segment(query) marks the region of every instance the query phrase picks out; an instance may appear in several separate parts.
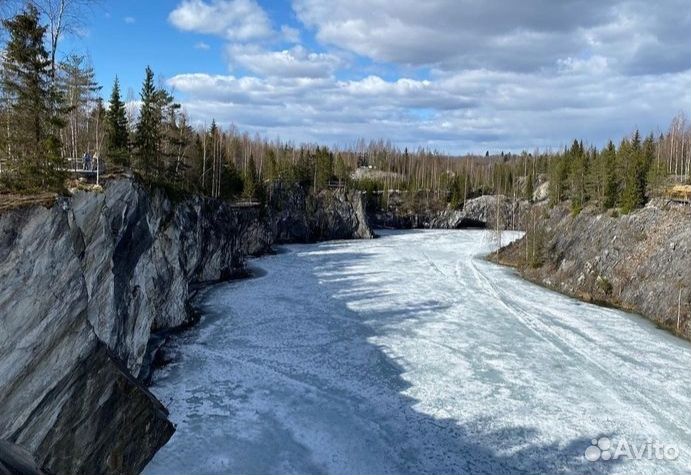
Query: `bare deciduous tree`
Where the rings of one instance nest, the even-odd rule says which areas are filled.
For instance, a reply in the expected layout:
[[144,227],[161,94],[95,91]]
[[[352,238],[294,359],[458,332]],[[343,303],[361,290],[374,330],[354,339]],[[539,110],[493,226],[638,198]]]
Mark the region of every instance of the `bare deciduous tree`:
[[80,30],[84,25],[83,20],[90,9],[97,4],[101,0],[30,0],[48,21],[48,32],[50,36],[50,45],[51,75],[52,79],[55,80],[57,69],[57,65],[56,58],[59,44],[64,35],[69,34],[77,35],[82,34]]

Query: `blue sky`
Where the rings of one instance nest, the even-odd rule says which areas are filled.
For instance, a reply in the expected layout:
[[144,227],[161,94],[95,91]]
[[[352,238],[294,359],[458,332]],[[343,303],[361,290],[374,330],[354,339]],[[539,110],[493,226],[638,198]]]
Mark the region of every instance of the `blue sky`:
[[[94,65],[99,82],[108,92],[116,75],[120,78],[123,89],[132,88],[138,93],[144,74],[145,67],[149,65],[159,77],[170,78],[178,74],[192,71],[210,74],[228,74],[245,75],[249,73],[241,64],[231,64],[225,51],[226,41],[216,35],[181,30],[171,23],[169,16],[177,4],[171,1],[120,0],[103,3],[91,9],[83,28],[84,34],[67,38],[62,49],[63,55],[71,52],[88,55]],[[267,14],[275,25],[300,29],[301,24],[295,15],[289,2],[256,2]],[[300,43],[311,50],[318,51],[323,50],[309,31],[302,29],[300,33]],[[272,46],[278,49],[291,47],[291,43],[278,37],[271,42]],[[353,71],[338,71],[338,78],[347,79],[356,76]],[[394,78],[395,74],[387,68],[379,68],[380,75]],[[371,62],[364,58],[357,58],[359,66],[371,66]]]
[[[121,0],[105,3],[94,8],[85,25],[85,34],[78,38],[68,38],[62,52],[85,53],[89,55],[96,71],[99,83],[104,86],[104,96],[107,96],[115,76],[118,75],[125,90],[130,86],[138,92],[144,76],[144,68],[149,64],[157,74],[166,77],[171,77],[180,72],[192,70],[205,71],[212,74],[223,74],[228,71],[219,54],[222,41],[207,35],[180,32],[168,22],[167,17],[171,10],[171,2],[163,1],[144,1]],[[213,46],[213,50],[205,51],[195,48],[195,43],[200,41]]]
[[688,110],[691,103],[691,45],[688,40],[691,18],[686,0],[663,0],[655,3],[633,0],[594,2],[587,0],[493,0],[436,0],[422,3],[416,0],[298,0],[276,2],[251,0],[103,1],[84,22],[82,38],[67,38],[60,53],[77,52],[90,54],[106,98],[117,73],[126,92],[130,87],[137,96],[146,64],[174,90],[193,122],[207,125],[213,119],[249,132],[299,142],[349,144],[358,139],[389,139],[401,146],[424,146],[455,153],[558,147],[577,137],[600,146],[610,137],[617,139],[637,126],[645,131],[664,130],[675,113]]

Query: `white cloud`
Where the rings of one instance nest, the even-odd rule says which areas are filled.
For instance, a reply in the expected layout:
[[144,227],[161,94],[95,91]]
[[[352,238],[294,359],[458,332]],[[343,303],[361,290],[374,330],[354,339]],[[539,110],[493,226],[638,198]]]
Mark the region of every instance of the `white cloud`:
[[233,41],[246,41],[266,38],[274,34],[268,16],[255,0],[212,0],[208,2],[204,0],[183,0],[169,15],[169,21],[176,27],[185,31],[217,35]]
[[564,59],[558,59],[557,62],[560,72],[565,73],[599,75],[608,72],[608,61],[606,57],[596,55],[586,59],[569,57]]
[[455,153],[554,147],[568,143],[576,136],[601,146],[609,138],[618,138],[636,126],[646,131],[666,126],[680,104],[691,102],[688,73],[670,73],[663,76],[626,77],[602,75],[596,84],[589,81],[589,72],[575,69],[568,74],[548,76],[538,74],[476,70],[444,75],[432,80],[399,79],[389,82],[377,76],[343,82],[332,78],[301,78],[212,76],[204,74],[178,75],[169,80],[170,85],[185,96],[183,103],[194,119],[208,123],[212,117],[223,123],[233,123],[245,130],[292,140],[328,143],[350,143],[357,137],[390,139],[402,146],[427,145]]
[[617,0],[598,2],[587,0],[496,0],[437,0],[433,2],[372,0],[293,0],[293,7],[299,19],[314,31],[320,41],[378,61],[414,65],[430,65],[447,70],[457,70],[482,68],[519,71],[532,71],[554,67],[560,58],[580,57],[584,52],[606,58],[611,66],[627,74],[638,74],[674,72],[688,69],[691,46],[687,38],[691,23],[687,0],[667,0],[663,3],[638,0]]
[[200,42],[195,43],[194,48],[200,50],[208,50],[210,49],[210,45],[202,41],[198,41]]
[[293,43],[300,43],[300,32],[298,29],[285,25],[281,25],[281,32],[286,42]]
[[227,57],[234,75],[181,74],[169,79],[194,119],[207,122],[214,118],[223,123],[233,123],[249,131],[291,140],[348,143],[358,137],[390,139],[405,146],[427,145],[452,152],[554,147],[568,143],[577,136],[600,146],[609,138],[618,138],[637,126],[646,131],[666,126],[671,117],[691,101],[690,46],[687,38],[691,23],[684,0],[666,0],[664,5],[637,0],[594,2],[590,0],[496,0],[438,0],[426,2],[415,0],[292,0],[297,18],[316,35],[318,53],[300,44],[301,31],[285,24],[275,31],[265,11],[253,0],[183,0],[169,16],[170,22],[182,30],[215,35],[227,40]]
[[260,76],[303,77],[329,77],[342,62],[338,57],[331,54],[309,52],[300,45],[287,50],[277,51],[267,51],[259,47],[250,45],[232,45],[228,48],[229,56],[234,64],[239,65]]

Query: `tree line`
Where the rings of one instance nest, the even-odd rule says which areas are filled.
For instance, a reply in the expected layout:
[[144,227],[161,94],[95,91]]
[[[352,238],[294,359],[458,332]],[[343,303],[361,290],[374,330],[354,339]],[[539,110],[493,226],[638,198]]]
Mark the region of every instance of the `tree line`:
[[569,150],[553,160],[550,169],[550,202],[554,204],[570,198],[573,213],[578,213],[586,204],[593,202],[605,209],[620,207],[625,214],[644,205],[647,199],[649,185],[653,188],[658,188],[665,174],[662,164],[656,160],[656,145],[652,134],[642,140],[637,130],[631,138],[624,138],[617,148],[611,141],[601,152],[594,148],[585,149],[582,143],[575,141]]
[[[2,22],[5,41],[0,72],[0,187],[12,191],[60,190],[67,175],[66,158],[97,154],[109,172],[131,169],[149,183],[158,183],[185,192],[202,193],[216,198],[263,200],[269,183],[277,180],[294,183],[317,192],[331,186],[350,186],[370,193],[384,207],[391,189],[423,206],[435,205],[459,208],[468,199],[481,194],[503,194],[510,197],[532,199],[534,190],[548,178],[550,199],[553,204],[569,199],[575,213],[591,202],[607,208],[618,206],[626,212],[643,205],[647,196],[670,175],[686,181],[691,171],[691,128],[682,114],[674,120],[668,132],[642,139],[639,133],[599,150],[577,141],[564,150],[454,156],[423,148],[415,150],[401,149],[386,140],[356,143],[332,149],[315,144],[297,144],[243,134],[234,127],[222,128],[214,121],[207,126],[193,125],[170,91],[156,81],[154,71],[146,67],[137,107],[124,99],[117,76],[114,80],[107,103],[101,97],[102,89],[87,58],[73,54],[58,60],[58,42],[67,22],[30,2],[16,15]],[[69,8],[69,0],[45,0]]]

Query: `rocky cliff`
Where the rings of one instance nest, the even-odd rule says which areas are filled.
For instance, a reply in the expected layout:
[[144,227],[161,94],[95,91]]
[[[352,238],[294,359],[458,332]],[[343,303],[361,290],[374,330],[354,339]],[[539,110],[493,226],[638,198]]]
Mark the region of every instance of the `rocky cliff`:
[[645,208],[623,216],[588,208],[576,216],[571,215],[568,204],[545,210],[541,231],[541,258],[535,266],[525,266],[523,257],[526,249],[526,237],[502,249],[498,258],[499,262],[519,267],[524,276],[536,282],[580,299],[611,305],[638,313],[675,332],[687,339],[691,339],[691,326],[689,322],[691,311],[691,211],[689,207],[658,199],[650,202]]
[[378,210],[370,213],[370,222],[375,227],[397,229],[413,229],[422,228],[437,229],[490,228],[496,226],[498,212],[500,226],[504,229],[521,229],[525,216],[530,206],[529,201],[519,200],[512,200],[504,196],[484,195],[466,201],[465,205],[460,209],[454,209],[447,207],[439,209],[432,206],[417,206],[415,210],[402,206],[397,196],[390,196],[388,205],[386,210]]
[[374,237],[366,217],[363,196],[358,192],[341,189],[330,191],[323,191],[315,196],[306,194],[303,189],[296,185],[285,185],[277,182],[270,188],[269,199],[269,206],[272,211],[271,222],[272,232],[277,242],[310,242],[322,240],[358,238],[370,238]]
[[[14,209],[0,214],[0,367],[0,438],[29,450],[40,467],[54,473],[138,473],[174,432],[165,408],[141,384],[142,367],[152,331],[178,327],[192,323],[188,305],[194,283],[228,278],[242,269],[244,256],[268,251],[272,243],[314,239],[371,237],[359,194],[346,192],[326,193],[312,200],[303,194],[296,199],[288,191],[267,210],[251,207],[236,208],[224,202],[193,196],[177,202],[160,189],[149,190],[129,178],[110,181],[102,193],[78,192],[71,198],[61,198],[51,207],[36,206]],[[294,233],[292,223],[301,223],[301,229]]]

